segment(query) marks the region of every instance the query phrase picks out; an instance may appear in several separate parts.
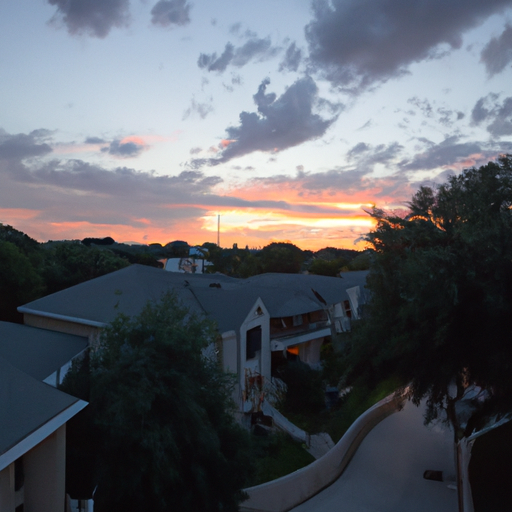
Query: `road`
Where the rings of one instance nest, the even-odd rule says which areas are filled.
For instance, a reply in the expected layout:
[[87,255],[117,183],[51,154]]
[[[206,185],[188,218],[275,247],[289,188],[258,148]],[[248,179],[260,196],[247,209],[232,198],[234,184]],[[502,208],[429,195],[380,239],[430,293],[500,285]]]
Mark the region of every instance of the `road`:
[[[447,427],[441,424],[426,427],[423,423],[424,404],[417,407],[408,401],[403,410],[390,416],[377,425],[365,438],[347,468],[338,480],[319,494],[295,508],[292,512],[458,512],[457,492],[447,486],[455,481],[455,458],[453,446],[453,434]],[[443,471],[444,482],[425,480],[422,475],[426,469]]]

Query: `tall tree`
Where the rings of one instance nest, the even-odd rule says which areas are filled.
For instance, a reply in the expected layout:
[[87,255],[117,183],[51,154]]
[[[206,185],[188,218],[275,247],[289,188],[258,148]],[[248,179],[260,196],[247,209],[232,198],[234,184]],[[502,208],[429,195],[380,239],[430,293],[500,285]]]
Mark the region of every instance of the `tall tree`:
[[45,264],[42,271],[47,287],[48,293],[52,293],[123,268],[129,265],[128,260],[119,256],[108,250],[95,247],[88,247],[79,242],[67,241],[57,243],[45,250]]
[[3,241],[0,237],[0,320],[22,323],[22,315],[17,312],[17,307],[29,301],[40,297],[44,290],[44,285],[43,281],[34,268],[29,257],[25,255],[19,247],[13,243],[8,241]]
[[375,378],[394,372],[410,385],[411,396],[417,403],[423,396],[428,398],[429,418],[434,418],[444,409],[458,436],[469,433],[474,424],[471,420],[464,431],[457,415],[457,404],[474,385],[483,389],[486,400],[472,403],[478,411],[473,418],[512,408],[512,324],[509,319],[512,306],[512,159],[510,154],[477,169],[467,169],[436,189],[422,187],[410,201],[410,214],[403,218],[374,209],[372,213],[378,225],[366,238],[375,250],[368,280],[371,296],[368,318],[357,333],[351,354],[352,376],[364,373]]
[[172,295],[166,295],[159,304],[149,303],[138,317],[130,318],[120,316],[104,332],[91,358],[91,388],[89,397],[92,416],[100,434],[102,445],[98,455],[98,487],[95,497],[95,509],[99,511],[124,510],[185,511],[236,511],[243,495],[241,491],[251,466],[247,456],[248,434],[235,422],[230,395],[230,376],[224,373],[216,363],[203,355],[205,349],[215,340],[216,332],[210,323],[189,313]]

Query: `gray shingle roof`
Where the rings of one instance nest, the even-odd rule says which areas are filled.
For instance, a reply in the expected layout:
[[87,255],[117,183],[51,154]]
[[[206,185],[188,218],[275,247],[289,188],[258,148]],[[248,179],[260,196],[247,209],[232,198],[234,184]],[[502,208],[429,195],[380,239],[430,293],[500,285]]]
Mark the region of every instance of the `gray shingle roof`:
[[212,276],[166,272],[160,269],[136,264],[77,285],[29,303],[17,309],[23,313],[47,313],[70,319],[76,319],[88,321],[99,326],[109,323],[120,313],[132,316],[139,313],[148,300],[159,300],[166,291],[173,289],[177,292],[181,300],[193,311],[201,311],[200,305],[188,289],[187,282],[197,287],[208,286],[212,282],[228,283],[230,278],[218,275]]
[[73,405],[81,401],[31,377],[10,364],[0,357],[0,456],[64,411]]
[[88,344],[87,338],[6,322],[0,322],[0,357],[25,373],[38,380],[43,380],[49,376],[86,348]]
[[123,269],[37,300],[18,308],[20,312],[46,314],[83,320],[103,325],[110,322],[121,312],[131,316],[139,313],[148,300],[158,300],[164,292],[173,289],[186,306],[196,312],[205,312],[217,321],[221,332],[239,327],[258,297],[262,299],[272,317],[285,317],[321,309],[325,307],[319,296],[329,305],[348,299],[346,289],[356,286],[364,287],[367,271],[344,273],[342,278],[297,274],[264,274],[245,279],[232,278],[219,274],[186,274],[167,272],[160,269],[139,265],[132,265]]

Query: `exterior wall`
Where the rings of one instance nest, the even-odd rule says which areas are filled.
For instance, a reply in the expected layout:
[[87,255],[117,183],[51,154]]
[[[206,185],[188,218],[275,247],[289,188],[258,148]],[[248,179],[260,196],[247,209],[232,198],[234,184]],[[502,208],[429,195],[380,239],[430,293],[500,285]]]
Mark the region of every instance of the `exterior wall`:
[[222,346],[221,350],[222,358],[222,367],[225,372],[238,373],[238,346],[237,339],[235,331],[228,331],[222,334]]
[[62,320],[49,318],[32,314],[24,313],[24,324],[29,326],[41,328],[54,331],[86,337],[88,338],[90,347],[94,345],[99,336],[100,330],[99,328]]
[[14,478],[14,462],[1,471],[0,472],[0,512],[14,512],[16,505],[15,501]]
[[64,512],[65,500],[65,450],[66,428],[65,424],[23,456],[24,472],[24,511],[29,512]]
[[[238,362],[239,374],[239,383],[242,401],[242,407],[244,412],[253,412],[258,409],[257,394],[262,390],[264,381],[271,378],[270,323],[270,316],[261,299],[258,299],[250,311],[240,328],[240,334]],[[247,341],[247,331],[258,327],[261,327],[261,349],[254,358],[247,359],[246,347]],[[254,379],[259,379],[260,375],[262,379],[254,385],[248,385],[248,382]]]

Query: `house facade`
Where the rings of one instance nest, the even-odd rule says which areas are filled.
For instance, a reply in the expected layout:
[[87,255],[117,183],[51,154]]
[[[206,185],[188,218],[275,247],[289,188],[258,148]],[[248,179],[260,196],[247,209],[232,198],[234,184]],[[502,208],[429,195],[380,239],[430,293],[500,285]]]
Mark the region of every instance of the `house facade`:
[[238,279],[218,274],[182,274],[140,265],[132,265],[123,269],[78,285],[27,304],[17,309],[24,315],[24,324],[87,337],[93,347],[100,331],[120,313],[130,316],[138,314],[149,300],[158,301],[162,294],[172,290],[192,312],[206,315],[217,322],[220,343],[214,348],[224,369],[237,375],[237,385],[234,397],[241,411],[248,413],[258,410],[277,367],[285,361],[298,359],[316,368],[320,363],[320,349],[335,333],[350,329],[350,320],[358,317],[360,306],[364,299],[364,288],[367,272],[347,272],[341,278],[296,274],[264,274],[245,279]]
[[87,406],[86,402],[59,391],[55,387],[73,358],[79,356],[87,346],[87,339],[63,334],[0,321],[0,512],[14,512],[19,510],[43,512],[65,512],[65,476],[66,422]]

